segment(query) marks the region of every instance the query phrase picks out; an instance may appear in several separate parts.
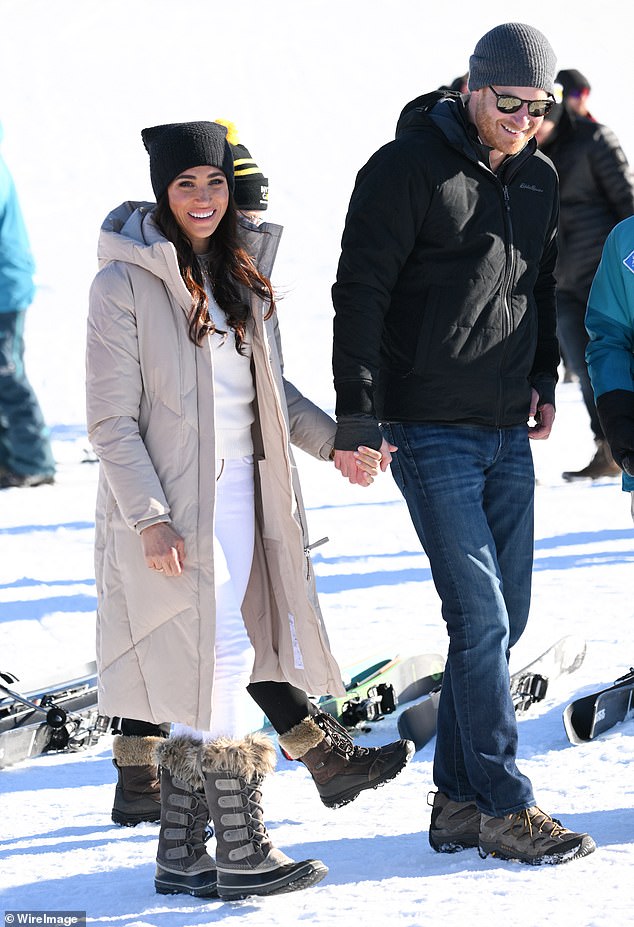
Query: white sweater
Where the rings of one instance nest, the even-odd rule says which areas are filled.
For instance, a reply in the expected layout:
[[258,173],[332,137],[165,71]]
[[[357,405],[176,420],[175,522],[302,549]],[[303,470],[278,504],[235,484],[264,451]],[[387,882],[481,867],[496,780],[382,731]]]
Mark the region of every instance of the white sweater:
[[251,369],[252,341],[252,322],[247,325],[246,338],[242,346],[243,354],[239,354],[236,349],[234,332],[228,326],[225,313],[216,303],[206,278],[205,287],[209,300],[209,313],[217,330],[208,336],[210,340],[214,380],[216,455],[218,459],[234,459],[253,454],[251,427],[254,420],[253,403],[255,392]]

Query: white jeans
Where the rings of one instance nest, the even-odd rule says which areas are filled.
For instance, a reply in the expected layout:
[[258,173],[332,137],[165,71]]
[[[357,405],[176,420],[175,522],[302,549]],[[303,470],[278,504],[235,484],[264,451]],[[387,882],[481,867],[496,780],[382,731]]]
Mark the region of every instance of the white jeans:
[[214,568],[216,599],[215,665],[212,703],[212,726],[210,731],[200,732],[181,724],[172,725],[173,735],[187,735],[206,740],[216,739],[221,736],[241,737],[261,726],[263,722],[262,712],[246,691],[254,663],[254,652],[243,622],[241,609],[252,565],[254,545],[254,458],[250,457],[218,461],[214,534]]

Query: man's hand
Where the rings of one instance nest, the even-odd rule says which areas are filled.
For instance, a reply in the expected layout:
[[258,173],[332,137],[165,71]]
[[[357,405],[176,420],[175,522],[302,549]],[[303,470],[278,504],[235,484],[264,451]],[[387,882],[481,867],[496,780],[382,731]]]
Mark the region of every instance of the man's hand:
[[178,576],[182,573],[185,556],[184,540],[168,523],[162,522],[150,526],[141,531],[141,538],[147,567],[168,577]]
[[361,445],[357,451],[347,451],[335,450],[334,461],[335,467],[353,484],[364,486],[370,486],[379,471],[385,472],[392,459],[392,454],[398,449],[383,439],[380,449],[376,450]]
[[553,405],[549,403],[539,404],[539,395],[535,389],[531,389],[531,403],[529,417],[533,419],[536,424],[528,426],[528,435],[530,439],[537,440],[547,439],[551,432],[555,418],[555,409]]

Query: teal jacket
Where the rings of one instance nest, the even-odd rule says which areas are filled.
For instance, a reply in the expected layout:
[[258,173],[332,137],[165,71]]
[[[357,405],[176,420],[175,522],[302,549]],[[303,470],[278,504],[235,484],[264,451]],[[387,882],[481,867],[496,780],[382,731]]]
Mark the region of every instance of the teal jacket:
[[[28,238],[13,179],[0,154],[0,312],[12,312],[26,309],[32,302],[35,291],[33,279],[34,265]],[[2,129],[0,125],[0,142],[2,139]]]
[[[619,223],[611,232],[605,242],[601,260],[591,288],[586,315],[586,325],[590,339],[586,354],[589,371],[596,399],[605,393],[615,390],[630,391],[633,395],[632,400],[634,405],[634,216]],[[634,478],[623,473],[623,490],[634,491]]]

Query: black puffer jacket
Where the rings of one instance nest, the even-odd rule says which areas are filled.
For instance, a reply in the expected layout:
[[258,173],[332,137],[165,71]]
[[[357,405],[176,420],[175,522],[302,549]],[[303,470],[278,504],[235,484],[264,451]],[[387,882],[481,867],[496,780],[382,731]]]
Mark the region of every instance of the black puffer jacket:
[[553,402],[559,354],[555,331],[555,280],[557,208],[557,177],[550,162],[537,151],[533,140],[494,175],[458,95],[441,99],[433,93],[404,111],[395,140],[377,151],[359,173],[348,211],[333,299],[335,308],[334,377],[340,426],[335,446],[350,450],[362,442],[379,446],[376,420],[410,422],[462,422],[503,428],[527,421],[532,384],[544,402]]
[[607,235],[618,222],[634,214],[634,177],[617,137],[608,127],[575,115],[564,107],[559,121],[547,139],[539,147],[553,162],[559,174],[560,194],[559,253],[556,274],[559,289],[575,293],[585,304],[592,281],[600,260],[603,246]]

